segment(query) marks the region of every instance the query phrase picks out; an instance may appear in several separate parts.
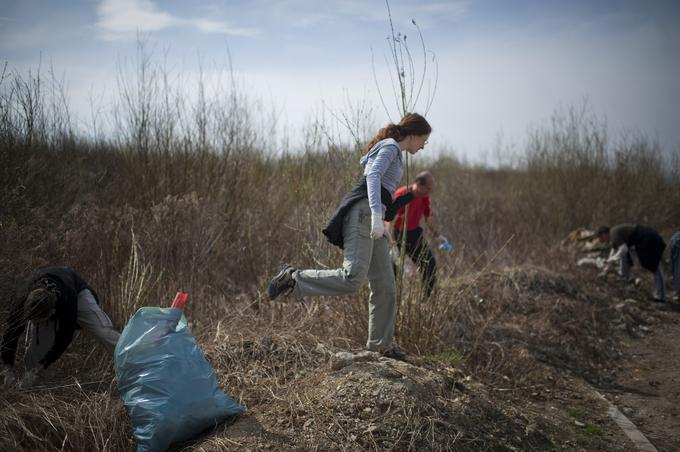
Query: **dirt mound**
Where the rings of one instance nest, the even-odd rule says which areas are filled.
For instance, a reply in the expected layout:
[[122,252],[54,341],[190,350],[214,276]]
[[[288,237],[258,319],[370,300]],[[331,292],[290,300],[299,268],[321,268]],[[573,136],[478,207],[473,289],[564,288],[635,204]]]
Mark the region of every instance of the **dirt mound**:
[[[679,403],[675,378],[669,376],[677,366],[662,364],[664,355],[672,356],[652,338],[669,328],[677,334],[677,315],[665,304],[651,302],[645,285],[597,277],[592,268],[582,268],[569,261],[568,270],[559,273],[540,267],[513,267],[478,275],[458,291],[466,296],[459,303],[453,338],[457,338],[456,346],[465,358],[466,368],[494,392],[495,400],[526,408],[525,415],[530,419],[535,411],[549,429],[544,431],[555,443],[565,447],[570,418],[588,432],[572,431],[576,444],[589,450],[605,446],[609,450],[631,449],[617,437],[621,430],[605,415],[606,409],[593,395],[598,391],[616,405],[622,399],[631,405],[623,408],[633,419],[638,419],[655,445],[675,444],[671,433],[676,424],[677,411],[669,408],[674,400]],[[548,433],[551,425],[561,425],[561,430]],[[647,428],[642,421],[655,422],[655,427]],[[660,393],[656,388],[665,388],[667,392]]]
[[[544,379],[546,367],[572,372],[590,381],[606,378],[605,366],[619,355],[613,335],[613,321],[621,316],[614,306],[604,295],[585,287],[588,283],[573,277],[558,274],[542,268],[522,267],[489,272],[469,283],[460,291],[466,295],[460,303],[452,330],[458,348],[465,356],[474,373],[488,379],[499,381],[507,379],[518,387],[535,378]],[[625,316],[621,321],[632,329],[633,319]]]
[[[249,408],[248,414],[210,437],[191,445],[206,450],[217,450],[223,437],[233,447],[248,449],[353,450],[397,449],[404,450],[481,450],[499,448],[512,450],[543,449],[552,447],[552,443],[513,407],[500,407],[490,399],[483,385],[474,382],[459,370],[421,359],[411,363],[396,361],[368,352],[358,353],[347,359],[348,352],[339,352],[344,361],[339,367],[334,356],[327,353],[324,346],[319,346],[316,353],[319,367],[305,376],[299,375],[286,386],[271,394],[266,402]],[[271,350],[279,348],[282,344],[276,344]]]

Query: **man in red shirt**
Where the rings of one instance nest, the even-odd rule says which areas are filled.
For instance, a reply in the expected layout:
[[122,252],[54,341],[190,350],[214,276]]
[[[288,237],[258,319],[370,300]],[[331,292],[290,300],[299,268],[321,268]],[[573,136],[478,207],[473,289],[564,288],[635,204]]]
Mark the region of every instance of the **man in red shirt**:
[[[411,259],[418,267],[421,273],[424,287],[428,298],[430,296],[435,284],[436,261],[420,226],[420,222],[423,217],[433,237],[438,237],[439,234],[435,226],[430,204],[429,194],[434,187],[434,178],[430,172],[424,171],[417,175],[413,184],[403,186],[397,189],[394,194],[395,201],[400,197],[412,193],[413,199],[408,205],[399,209],[395,219],[392,224],[394,231],[394,237],[401,252],[402,237],[405,241],[405,251]],[[403,232],[405,211],[407,212],[405,239]]]

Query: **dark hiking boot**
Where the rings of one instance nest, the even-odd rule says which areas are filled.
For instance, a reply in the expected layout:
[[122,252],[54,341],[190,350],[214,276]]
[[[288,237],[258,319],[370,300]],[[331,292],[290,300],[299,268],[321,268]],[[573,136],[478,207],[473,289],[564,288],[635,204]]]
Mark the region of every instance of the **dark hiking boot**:
[[401,361],[406,361],[407,355],[405,352],[398,349],[394,347],[392,347],[380,353],[382,356],[393,359]]
[[293,278],[293,273],[297,270],[291,266],[286,264],[271,280],[268,286],[267,292],[270,300],[273,300],[281,294],[287,295],[291,293],[295,285],[295,281]]

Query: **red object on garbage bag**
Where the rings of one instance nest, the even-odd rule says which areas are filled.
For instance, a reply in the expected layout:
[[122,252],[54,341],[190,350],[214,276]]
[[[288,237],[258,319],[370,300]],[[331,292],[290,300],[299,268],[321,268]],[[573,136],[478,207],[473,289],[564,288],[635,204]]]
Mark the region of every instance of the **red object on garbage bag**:
[[177,308],[181,310],[183,310],[185,304],[188,297],[188,293],[178,292],[175,297],[171,305],[172,308]]
[[136,452],[166,451],[172,443],[189,440],[207,429],[214,427],[229,417],[244,413],[245,408],[238,404],[220,389],[217,376],[189,329],[182,310],[189,294],[179,292],[172,303],[172,308],[142,307],[129,320],[118,341],[114,355],[117,387],[128,413],[133,435],[137,442]]

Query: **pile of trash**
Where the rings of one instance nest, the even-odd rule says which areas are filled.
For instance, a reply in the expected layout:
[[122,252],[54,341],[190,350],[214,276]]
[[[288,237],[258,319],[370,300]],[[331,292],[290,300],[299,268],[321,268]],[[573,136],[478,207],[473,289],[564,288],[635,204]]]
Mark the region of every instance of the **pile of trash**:
[[576,260],[577,266],[593,266],[600,270],[604,270],[607,266],[606,259],[606,254],[609,250],[609,246],[599,240],[595,232],[584,227],[580,227],[569,233],[557,246],[558,250],[571,254]]

